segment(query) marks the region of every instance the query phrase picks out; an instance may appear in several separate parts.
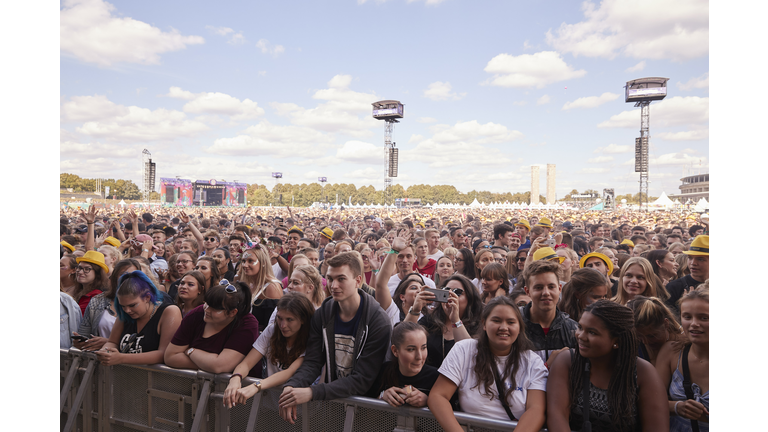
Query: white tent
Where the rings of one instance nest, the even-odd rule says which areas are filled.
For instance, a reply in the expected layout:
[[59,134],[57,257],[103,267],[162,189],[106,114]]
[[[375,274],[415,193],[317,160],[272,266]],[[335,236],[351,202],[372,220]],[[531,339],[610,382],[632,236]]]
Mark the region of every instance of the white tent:
[[478,202],[476,198],[475,198],[470,205],[470,207],[476,208],[481,206],[479,202]]
[[669,199],[665,192],[662,192],[661,196],[656,199],[653,203],[650,203],[651,206],[658,208],[663,208],[667,209],[673,207],[674,203]]
[[126,202],[123,200],[121,200],[119,204],[121,206],[126,206]]
[[699,212],[703,212],[708,209],[709,209],[709,204],[706,199],[702,197],[696,205],[694,209],[695,211]]

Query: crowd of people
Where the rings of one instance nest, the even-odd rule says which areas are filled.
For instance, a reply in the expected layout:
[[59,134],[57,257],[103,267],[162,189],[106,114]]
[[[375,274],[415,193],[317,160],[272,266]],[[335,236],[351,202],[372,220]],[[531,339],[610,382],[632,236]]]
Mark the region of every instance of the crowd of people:
[[[462,430],[453,413],[460,411],[516,423],[519,431],[537,431],[546,426],[551,431],[707,431],[709,422],[709,219],[685,213],[465,210],[328,211],[312,209],[161,209],[151,212],[108,213],[92,206],[87,210],[62,210],[60,222],[61,347],[93,351],[104,365],[163,363],[171,367],[232,374],[223,401],[230,408],[271,387],[281,390],[277,408],[282,419],[294,424],[299,404],[358,395],[382,399],[392,406],[428,407],[445,431]],[[254,385],[241,385],[246,376],[257,378]]]

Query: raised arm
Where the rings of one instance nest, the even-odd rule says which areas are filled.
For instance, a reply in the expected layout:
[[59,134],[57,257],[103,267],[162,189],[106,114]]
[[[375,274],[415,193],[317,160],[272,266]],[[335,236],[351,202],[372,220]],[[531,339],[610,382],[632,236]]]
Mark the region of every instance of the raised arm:
[[204,245],[204,240],[202,235],[194,223],[191,223],[190,218],[183,210],[178,213],[180,218],[192,232],[199,245],[199,248],[204,251],[203,243]]
[[[386,310],[392,301],[392,296],[388,286],[388,282],[395,270],[396,261],[397,257],[397,253],[386,253],[386,256],[377,275],[377,278],[375,284],[376,299],[383,309]],[[399,252],[400,249],[404,248],[404,240],[400,238],[395,238],[393,242],[392,250]]]
[[95,224],[96,210],[95,205],[91,205],[89,208],[87,213],[80,209],[80,216],[86,220],[87,226],[87,234],[85,243],[85,247],[86,251],[94,250],[95,240],[94,238],[95,234]]

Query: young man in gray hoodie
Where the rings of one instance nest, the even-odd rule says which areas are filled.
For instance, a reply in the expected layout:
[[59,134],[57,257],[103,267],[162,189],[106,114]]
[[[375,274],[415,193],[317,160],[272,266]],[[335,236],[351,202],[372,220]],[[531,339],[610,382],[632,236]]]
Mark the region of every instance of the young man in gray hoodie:
[[[283,419],[294,425],[297,414],[297,406],[312,400],[328,400],[347,397],[353,395],[364,395],[374,382],[384,361],[386,352],[389,348],[392,328],[389,318],[373,297],[360,290],[364,278],[361,260],[353,252],[345,252],[328,259],[327,287],[331,294],[316,311],[312,319],[310,333],[304,361],[292,378],[287,381],[279,400],[280,414]],[[324,383],[310,386],[319,376],[324,365],[326,366]]]

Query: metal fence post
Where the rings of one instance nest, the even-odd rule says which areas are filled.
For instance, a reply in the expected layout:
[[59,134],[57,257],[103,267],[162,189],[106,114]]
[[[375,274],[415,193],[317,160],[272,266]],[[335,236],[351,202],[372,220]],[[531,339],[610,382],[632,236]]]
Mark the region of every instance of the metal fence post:
[[[82,402],[85,395],[85,391],[89,384],[91,377],[96,366],[96,359],[89,359],[87,367],[74,401],[68,414],[67,421],[63,430],[63,432],[70,432],[72,429]],[[87,416],[83,415],[84,423]]]

